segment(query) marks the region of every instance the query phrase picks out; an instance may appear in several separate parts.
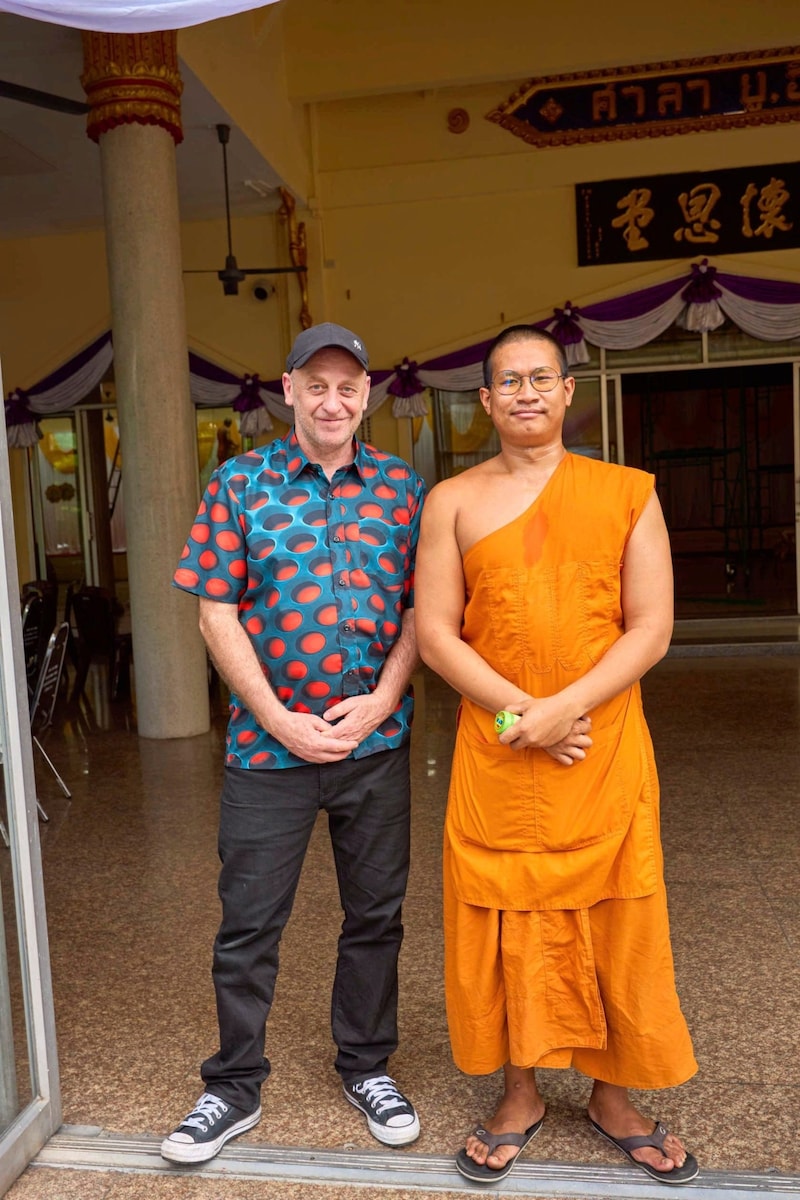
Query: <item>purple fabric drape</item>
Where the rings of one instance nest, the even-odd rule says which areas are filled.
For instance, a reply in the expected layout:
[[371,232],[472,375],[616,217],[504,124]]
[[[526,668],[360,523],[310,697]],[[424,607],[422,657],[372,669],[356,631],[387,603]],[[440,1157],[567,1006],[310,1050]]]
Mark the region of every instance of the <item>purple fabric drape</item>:
[[112,340],[112,333],[108,330],[72,358],[28,389],[28,395],[34,398],[39,394],[61,385],[96,356],[99,350]]
[[418,364],[405,358],[402,362],[394,368],[395,378],[388,388],[388,393],[396,397],[407,398],[421,393],[425,390],[425,386],[418,378]]

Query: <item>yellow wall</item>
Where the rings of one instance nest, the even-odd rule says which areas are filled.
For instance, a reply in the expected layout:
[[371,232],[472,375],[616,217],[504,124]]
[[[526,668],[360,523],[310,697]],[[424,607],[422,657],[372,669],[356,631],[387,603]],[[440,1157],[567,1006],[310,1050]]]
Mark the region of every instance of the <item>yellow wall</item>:
[[800,8],[794,0],[670,0],[669,4],[644,6],[639,0],[617,0],[612,6],[592,0],[576,0],[561,6],[538,0],[340,0],[288,0],[285,13],[286,57],[290,94],[294,100],[316,101],[337,97],[454,86],[503,79],[514,85],[533,76],[756,49],[768,49],[800,43]]
[[6,391],[32,385],[70,358],[110,326],[104,231],[99,230],[65,235],[0,241],[0,354]]
[[309,140],[306,115],[302,107],[290,103],[285,77],[282,5],[272,5],[268,10],[251,12],[180,30],[178,44],[179,54],[295,194],[307,199],[311,189]]

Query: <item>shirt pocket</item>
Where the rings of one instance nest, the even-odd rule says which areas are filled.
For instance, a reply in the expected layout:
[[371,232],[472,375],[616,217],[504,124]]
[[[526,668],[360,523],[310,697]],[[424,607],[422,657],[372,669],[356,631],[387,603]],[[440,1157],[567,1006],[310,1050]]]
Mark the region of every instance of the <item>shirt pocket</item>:
[[619,562],[613,558],[592,562],[573,561],[550,567],[493,569],[483,573],[475,597],[477,612],[483,603],[487,612],[493,664],[510,677],[516,677],[520,669],[542,674],[550,673],[556,664],[568,671],[588,670],[618,637],[621,631],[620,586]]

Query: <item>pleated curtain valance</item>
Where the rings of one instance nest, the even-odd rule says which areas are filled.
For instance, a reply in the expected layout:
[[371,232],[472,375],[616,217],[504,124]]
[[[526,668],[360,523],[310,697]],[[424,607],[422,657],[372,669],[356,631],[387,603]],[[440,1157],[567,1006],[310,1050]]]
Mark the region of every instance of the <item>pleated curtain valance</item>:
[[[568,303],[533,325],[552,333],[563,347],[570,367],[590,361],[587,344],[614,350],[637,348],[655,339],[674,323],[694,332],[710,332],[720,327],[727,318],[747,334],[760,340],[781,342],[800,337],[800,284],[720,272],[705,258],[675,279],[611,299],[579,306]],[[419,417],[427,413],[426,389],[459,392],[475,390],[482,384],[482,360],[492,338],[420,363],[406,357],[392,369],[371,370],[371,387],[367,415],[372,414],[391,396],[394,417]],[[104,334],[63,366],[28,389],[15,388],[4,404],[10,445],[31,445],[37,440],[36,418],[66,409],[84,399],[103,378],[113,357],[110,332]],[[263,381],[255,371],[237,375],[194,352],[189,352],[190,390],[193,404],[203,407],[232,406],[240,415],[240,430],[250,437],[272,429],[270,414],[290,425],[293,414],[284,402],[281,380]]]

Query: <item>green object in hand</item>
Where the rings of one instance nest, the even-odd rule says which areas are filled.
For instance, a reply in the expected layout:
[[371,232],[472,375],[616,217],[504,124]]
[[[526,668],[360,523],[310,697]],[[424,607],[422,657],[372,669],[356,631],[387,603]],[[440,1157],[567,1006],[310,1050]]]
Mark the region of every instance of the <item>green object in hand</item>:
[[510,712],[506,710],[501,710],[496,714],[495,721],[495,729],[498,734],[502,733],[520,719],[519,715]]

